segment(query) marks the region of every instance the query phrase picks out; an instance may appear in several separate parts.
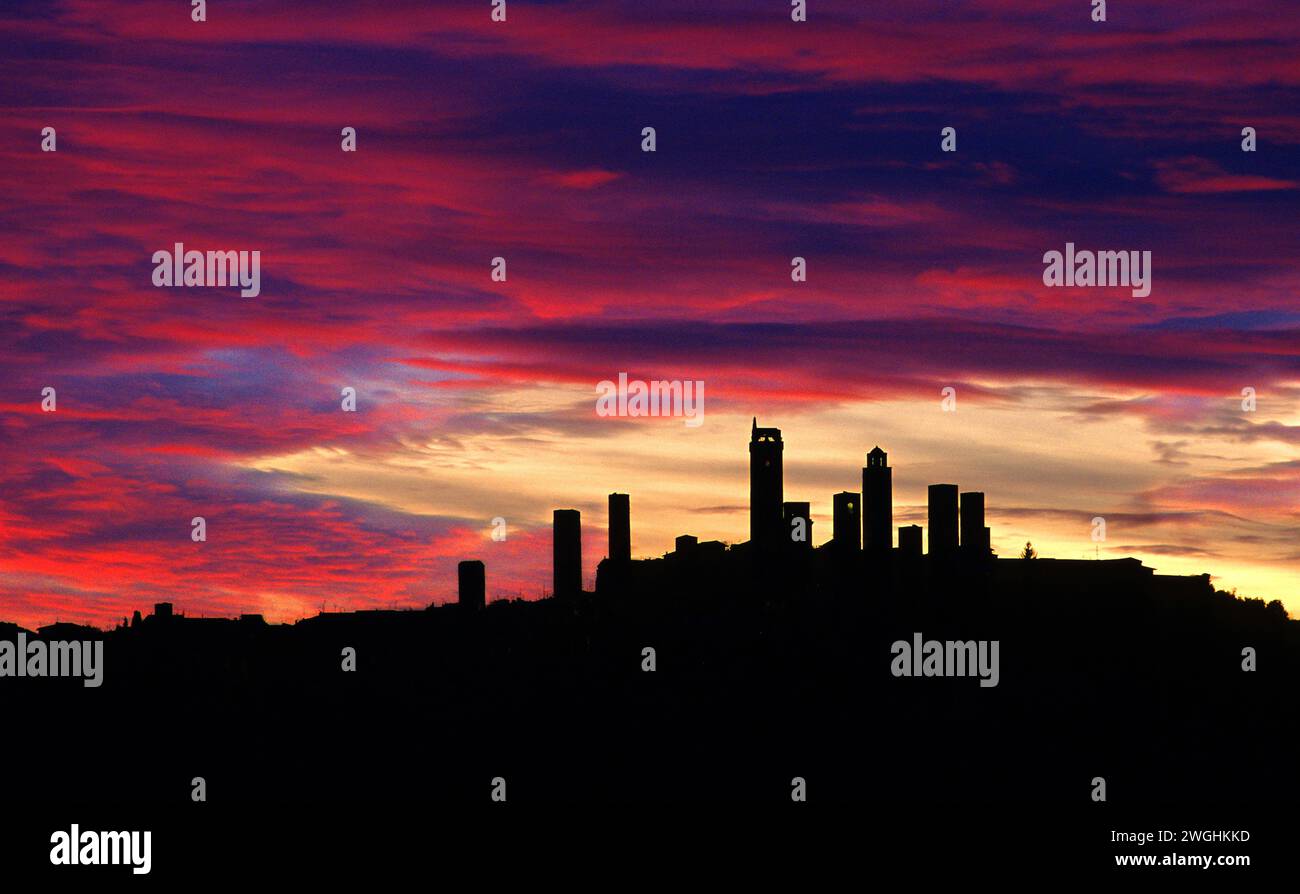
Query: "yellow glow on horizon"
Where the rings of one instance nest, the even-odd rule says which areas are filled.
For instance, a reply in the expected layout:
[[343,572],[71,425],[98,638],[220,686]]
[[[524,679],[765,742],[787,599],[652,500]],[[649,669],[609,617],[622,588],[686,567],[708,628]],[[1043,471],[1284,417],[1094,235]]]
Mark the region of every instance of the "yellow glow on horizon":
[[[959,400],[956,412],[943,412],[935,400],[828,405],[759,416],[759,424],[783,430],[785,499],[812,502],[815,544],[829,539],[832,493],[860,489],[865,453],[878,443],[888,453],[894,481],[894,525],[925,524],[926,486],[941,481],[984,492],[995,552],[1015,556],[1028,539],[1043,556],[1066,558],[1134,556],[1163,574],[1213,574],[1216,587],[1281,601],[1300,618],[1300,576],[1290,555],[1285,516],[1244,519],[1171,500],[1169,491],[1200,475],[1222,475],[1279,461],[1279,445],[1265,442],[1220,444],[1200,439],[1185,465],[1163,461],[1141,419],[1126,413],[1075,415],[1088,400],[1056,388],[1026,386],[1024,400]],[[601,418],[594,414],[594,399],[576,402],[572,388],[535,387],[493,399],[534,420],[524,435],[512,429],[409,440],[381,454],[316,449],[256,460],[252,468],[294,473],[299,490],[365,500],[410,513],[461,518],[488,529],[490,519],[501,515],[512,525],[548,527],[553,508],[578,508],[588,531],[604,531],[608,492],[631,494],[633,554],[646,557],[670,551],[679,533],[738,543],[748,538],[748,443],[752,410],[710,406],[700,427],[687,427],[680,418]],[[588,533],[583,556],[588,580],[605,550],[603,537]],[[1107,542],[1093,544],[1091,518],[1107,518]],[[534,421],[555,414],[554,431]]]

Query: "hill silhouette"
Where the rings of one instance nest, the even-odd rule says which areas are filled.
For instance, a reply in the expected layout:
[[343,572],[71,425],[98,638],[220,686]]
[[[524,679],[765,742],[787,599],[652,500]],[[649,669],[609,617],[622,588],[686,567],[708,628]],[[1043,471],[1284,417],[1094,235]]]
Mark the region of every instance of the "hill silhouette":
[[[809,522],[807,504],[785,503],[761,474],[750,480],[765,516],[753,520],[754,540],[733,546],[680,537],[675,551],[655,559],[632,559],[624,522],[612,521],[610,555],[599,564],[595,592],[577,590],[570,539],[581,535],[576,517],[557,513],[556,594],[537,601],[483,602],[484,568],[473,561],[461,569],[461,602],[417,611],[326,613],[290,624],[184,617],[166,604],[107,633],[65,624],[39,630],[41,639],[105,638],[103,686],[89,689],[70,679],[0,679],[0,691],[18,724],[41,734],[9,737],[12,795],[91,801],[188,802],[197,776],[212,800],[318,802],[361,800],[484,802],[494,777],[506,780],[510,800],[635,801],[708,800],[789,802],[794,777],[805,780],[810,801],[1088,803],[1093,778],[1104,777],[1110,801],[1288,803],[1300,792],[1300,772],[1282,750],[1300,734],[1294,696],[1300,676],[1300,627],[1280,606],[1213,590],[1208,577],[1157,576],[1135,559],[1088,561],[994,557],[982,524],[983,494],[963,522],[934,515],[956,509],[956,490],[932,490],[931,551],[901,532],[898,547],[881,543],[882,458],[862,493],[876,495],[853,514],[854,494],[837,497],[837,535],[818,548],[783,532]],[[974,676],[898,676],[891,670],[895,643],[915,640],[999,643],[997,685],[983,687]],[[613,512],[628,512],[627,495],[612,496]],[[1256,656],[1256,670],[1242,670],[1246,649]],[[771,459],[760,445],[754,464]]]

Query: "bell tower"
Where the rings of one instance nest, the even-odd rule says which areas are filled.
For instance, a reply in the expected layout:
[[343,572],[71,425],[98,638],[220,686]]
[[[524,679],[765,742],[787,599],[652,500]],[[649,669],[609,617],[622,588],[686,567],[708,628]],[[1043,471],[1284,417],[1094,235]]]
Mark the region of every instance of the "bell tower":
[[781,542],[783,523],[783,468],[782,464],[783,446],[780,430],[776,428],[758,428],[755,416],[751,432],[750,450],[750,541],[758,547],[766,549],[777,548]]
[[873,554],[889,553],[892,548],[893,529],[892,512],[892,471],[887,462],[887,454],[877,445],[867,454],[867,464],[862,471],[863,490],[862,494],[863,550]]

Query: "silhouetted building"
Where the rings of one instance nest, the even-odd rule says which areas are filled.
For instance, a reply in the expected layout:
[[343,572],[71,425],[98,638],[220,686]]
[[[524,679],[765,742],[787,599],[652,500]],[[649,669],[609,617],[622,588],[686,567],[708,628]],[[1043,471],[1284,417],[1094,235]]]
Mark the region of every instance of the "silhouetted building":
[[553,586],[555,595],[571,595],[581,592],[582,559],[580,511],[572,509],[556,509],[553,514]]
[[782,530],[783,520],[783,468],[782,464],[783,444],[779,428],[758,428],[755,417],[751,433],[750,452],[750,540],[757,549],[771,549],[779,546],[786,535]]
[[969,557],[976,558],[987,556],[989,551],[986,535],[987,529],[984,524],[985,496],[983,492],[965,492],[960,494],[960,539],[962,552]]
[[471,609],[482,609],[485,605],[485,567],[483,561],[473,560],[466,560],[458,563],[458,604]]
[[860,533],[861,529],[860,510],[860,494],[853,492],[840,492],[833,496],[833,524],[832,539],[838,551],[845,552],[857,552],[860,548]]
[[915,525],[898,527],[898,548],[900,556],[906,558],[920,558],[923,553],[923,539],[921,526]]
[[684,555],[693,552],[698,545],[698,538],[693,535],[680,535],[675,540],[675,551],[679,554]]
[[631,560],[630,537],[630,517],[629,494],[611,493],[608,498],[608,509],[609,559],[624,562]]
[[698,543],[695,549],[696,554],[703,560],[717,561],[723,559],[726,554],[726,544],[721,541],[712,540]]
[[1146,584],[1160,578],[1163,587],[1177,589],[1194,588],[1204,593],[1213,591],[1209,587],[1207,579],[1202,586],[1200,576],[1156,576],[1152,568],[1146,567],[1135,557],[1105,560],[1038,558],[1031,561],[1016,559],[1003,559],[994,564],[995,573],[1000,579],[1036,580],[1050,586],[1112,591]]
[[157,620],[162,621],[170,620],[173,616],[173,604],[169,602],[162,602],[154,605],[153,615]]
[[928,489],[929,554],[933,556],[952,556],[957,553],[959,542],[959,506],[958,486],[953,484],[931,484]]
[[862,497],[863,549],[869,553],[876,554],[887,553],[892,547],[892,469],[888,466],[886,453],[877,446],[867,454],[867,464],[862,471],[863,490]]
[[[812,548],[812,521],[810,511],[810,502],[784,502],[783,507],[783,521],[784,535],[788,542],[799,548]],[[796,519],[802,519],[802,539],[798,540],[794,539],[800,526],[796,523]]]

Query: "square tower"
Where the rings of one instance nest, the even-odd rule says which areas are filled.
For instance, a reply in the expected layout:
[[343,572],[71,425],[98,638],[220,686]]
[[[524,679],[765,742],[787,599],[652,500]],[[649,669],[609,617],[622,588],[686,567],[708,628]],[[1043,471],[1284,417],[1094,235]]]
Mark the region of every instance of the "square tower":
[[892,518],[892,469],[888,466],[886,453],[877,445],[867,456],[867,464],[862,471],[863,488],[862,496],[863,547],[866,552],[877,555],[889,553],[892,548],[893,529]]
[[971,558],[979,558],[988,554],[989,550],[988,545],[985,541],[985,496],[983,492],[965,492],[960,494],[960,536],[962,553]]
[[483,608],[485,604],[485,567],[483,561],[473,560],[466,560],[458,562],[458,604],[468,609],[475,610]]
[[860,533],[861,529],[860,512],[860,495],[855,492],[841,492],[833,495],[833,520],[832,539],[838,552],[854,553],[860,551]]
[[558,509],[553,511],[553,591],[555,595],[573,595],[581,592],[582,559],[580,511],[572,509]]
[[931,484],[928,490],[929,556],[954,557],[958,550],[959,538],[958,513],[958,486],[954,484]]
[[776,428],[758,428],[755,417],[751,431],[750,452],[750,541],[759,549],[780,548],[783,532],[783,445],[780,430]]
[[608,498],[608,511],[609,559],[619,562],[629,562],[631,557],[630,544],[630,517],[629,494],[611,493]]

